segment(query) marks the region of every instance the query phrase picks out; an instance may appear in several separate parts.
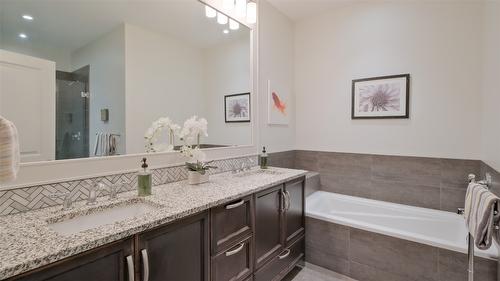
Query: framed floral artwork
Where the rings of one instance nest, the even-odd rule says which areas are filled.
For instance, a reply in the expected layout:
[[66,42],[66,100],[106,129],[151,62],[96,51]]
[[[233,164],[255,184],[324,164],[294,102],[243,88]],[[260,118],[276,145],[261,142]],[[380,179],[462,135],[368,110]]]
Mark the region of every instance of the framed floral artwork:
[[273,125],[288,125],[289,123],[290,110],[289,105],[289,97],[288,92],[280,88],[276,84],[271,84],[271,80],[268,80],[268,124]]
[[409,108],[410,74],[402,74],[400,75],[387,76],[359,79],[352,81],[352,119],[393,119],[398,118],[402,119],[409,118]]
[[238,94],[228,95],[224,96],[225,120],[226,123],[233,123],[250,122],[250,93],[244,93]]

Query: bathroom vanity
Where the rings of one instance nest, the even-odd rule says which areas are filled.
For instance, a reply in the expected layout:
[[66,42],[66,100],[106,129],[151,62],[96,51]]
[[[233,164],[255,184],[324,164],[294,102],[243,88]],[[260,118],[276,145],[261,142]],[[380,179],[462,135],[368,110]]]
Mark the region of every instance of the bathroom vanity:
[[[216,281],[235,280],[281,280],[304,256],[304,191],[305,171],[273,168],[265,171],[256,168],[239,174],[226,173],[213,176],[210,183],[190,187],[183,181],[156,187],[152,196],[138,199],[134,193],[125,193],[115,202],[102,199],[96,206],[78,205],[68,211],[55,207],[2,218],[13,228],[1,231],[2,237],[6,237],[11,246],[0,249],[5,262],[0,265],[0,273],[10,280],[142,280],[146,281],[165,280],[211,280]],[[83,216],[91,216],[125,206],[149,206],[146,213],[111,224],[102,225],[76,233],[60,225]]]

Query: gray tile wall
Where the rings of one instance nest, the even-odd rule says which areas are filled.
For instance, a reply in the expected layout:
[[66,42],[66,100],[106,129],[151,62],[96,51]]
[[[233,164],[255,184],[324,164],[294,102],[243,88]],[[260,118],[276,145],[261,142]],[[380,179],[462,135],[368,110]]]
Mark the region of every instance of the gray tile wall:
[[[409,205],[455,212],[457,208],[463,207],[467,183],[467,175],[472,172],[480,177],[481,173],[482,162],[478,160],[469,160],[377,155],[327,152],[297,150],[270,155],[270,162],[279,165],[289,165],[293,162],[295,168],[319,172],[322,190],[344,194]],[[289,160],[294,156],[295,160]]]
[[[404,240],[388,236],[331,223],[311,218],[306,218],[306,261],[326,268],[348,276],[360,281],[467,281],[467,258],[464,254]],[[497,262],[492,260],[476,258],[475,263],[475,280],[488,281],[496,281],[497,271]]]
[[[88,199],[89,187],[96,181],[101,181],[107,186],[118,183],[124,182],[125,184],[119,192],[125,192],[137,189],[137,176],[135,172],[133,173],[123,173],[100,177],[88,178],[63,182],[56,182],[49,184],[33,186],[22,188],[6,190],[0,190],[0,216],[5,215],[18,213],[62,204],[62,198],[51,198],[50,195],[54,193],[70,193],[71,198],[75,201]],[[187,172],[184,166],[174,166],[154,169],[152,170],[153,184],[155,186],[187,179]],[[210,171],[210,174],[215,174],[233,170],[233,167],[240,167],[244,158],[234,158],[215,161],[213,164],[219,168]],[[105,190],[100,196],[106,196]],[[255,164],[257,159],[253,156]]]

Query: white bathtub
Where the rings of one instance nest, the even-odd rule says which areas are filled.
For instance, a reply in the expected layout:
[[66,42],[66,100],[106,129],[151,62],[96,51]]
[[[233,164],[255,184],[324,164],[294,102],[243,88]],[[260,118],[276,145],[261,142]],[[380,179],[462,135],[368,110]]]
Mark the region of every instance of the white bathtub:
[[[466,240],[467,232],[463,218],[455,213],[386,202],[321,191],[317,191],[307,197],[306,204],[306,216],[368,231],[374,232],[428,245],[460,252],[467,253],[467,245]],[[483,251],[476,248],[475,255],[487,258],[495,259],[499,256],[495,244],[489,250]]]

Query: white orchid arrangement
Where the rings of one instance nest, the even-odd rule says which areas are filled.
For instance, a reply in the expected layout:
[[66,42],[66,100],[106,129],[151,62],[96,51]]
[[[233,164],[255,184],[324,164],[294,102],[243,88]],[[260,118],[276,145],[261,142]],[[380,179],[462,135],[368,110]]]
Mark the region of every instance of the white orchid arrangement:
[[[197,116],[193,116],[186,120],[182,129],[179,134],[180,139],[185,142],[183,146],[182,146],[180,151],[182,155],[189,159],[186,163],[186,166],[189,171],[195,171],[200,173],[205,174],[207,170],[218,167],[209,165],[214,161],[206,162],[206,156],[204,152],[200,150],[200,136],[208,136],[208,124],[207,120],[203,118],[198,118]],[[196,141],[196,145],[192,144]]]
[[[180,131],[180,126],[174,123],[170,118],[166,117],[162,117],[157,120],[153,122],[151,126],[146,132],[144,137],[145,139],[145,148],[146,152],[155,152],[172,151],[174,148],[174,136]],[[165,143],[157,144],[156,143],[161,132],[166,129],[169,133],[169,143]]]
[[185,145],[192,146],[195,140],[198,148],[200,144],[200,137],[203,136],[208,137],[207,129],[208,131],[208,121],[204,118],[199,118],[199,120],[197,116],[192,116],[191,118],[187,119],[184,123],[183,127],[179,134],[180,139],[184,141]]

